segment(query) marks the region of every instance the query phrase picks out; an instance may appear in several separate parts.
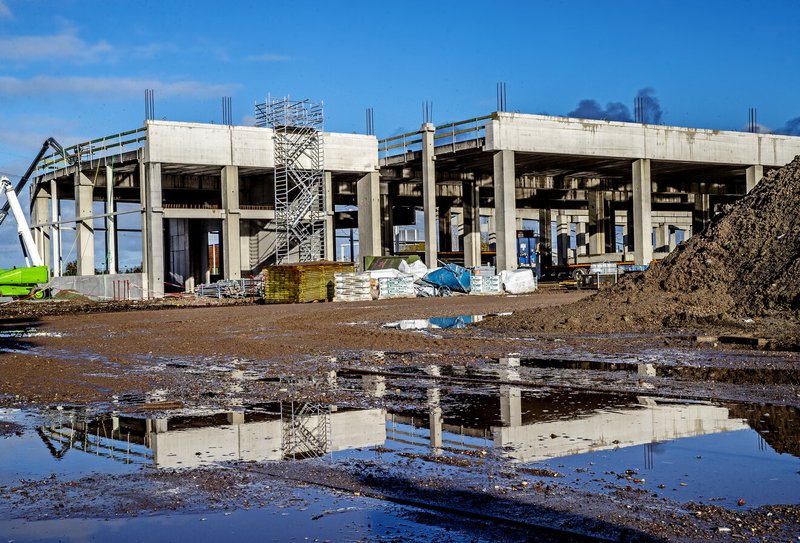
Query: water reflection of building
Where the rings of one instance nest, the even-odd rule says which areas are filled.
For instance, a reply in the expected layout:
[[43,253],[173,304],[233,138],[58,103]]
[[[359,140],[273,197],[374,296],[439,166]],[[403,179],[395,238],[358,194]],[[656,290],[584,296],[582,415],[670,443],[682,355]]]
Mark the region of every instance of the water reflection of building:
[[309,457],[354,448],[382,445],[386,438],[385,411],[381,409],[361,410],[339,410],[334,407],[289,402],[270,406],[267,410],[221,413],[210,415],[181,415],[165,418],[143,418],[120,416],[109,416],[86,421],[67,413],[65,421],[40,428],[39,433],[52,453],[58,457],[73,449],[111,457],[128,462],[145,463],[164,468],[193,467],[217,461],[254,461]]
[[[427,428],[430,447],[478,448],[493,447],[509,458],[527,462],[622,447],[626,447],[749,428],[744,419],[732,418],[728,408],[697,402],[683,402],[625,394],[573,391],[561,389],[523,390],[519,387],[503,385],[493,394],[445,393],[437,386],[425,388],[426,409],[391,412],[388,416],[390,427],[389,439],[421,445],[417,428]],[[514,380],[515,368],[508,367],[499,369],[503,381]],[[365,390],[375,388],[375,375],[363,382]],[[426,374],[437,376],[436,369],[426,368]],[[410,430],[396,428],[398,424],[411,426]]]

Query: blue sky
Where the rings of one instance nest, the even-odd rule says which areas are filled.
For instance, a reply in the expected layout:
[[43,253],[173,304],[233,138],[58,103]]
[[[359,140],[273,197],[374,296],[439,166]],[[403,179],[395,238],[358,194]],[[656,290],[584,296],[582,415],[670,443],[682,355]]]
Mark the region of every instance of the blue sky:
[[[638,90],[651,87],[665,124],[739,130],[746,125],[748,107],[755,106],[764,129],[781,130],[800,114],[800,41],[796,33],[800,2],[690,1],[607,1],[479,2],[475,1],[335,2],[78,1],[0,0],[0,173],[22,174],[45,138],[52,135],[65,145],[138,127],[144,118],[143,89],[155,88],[156,118],[203,122],[221,122],[220,96],[232,96],[234,122],[252,125],[253,103],[269,94],[325,101],[326,129],[344,132],[364,132],[364,109],[373,106],[378,137],[419,128],[423,100],[434,102],[434,122],[443,123],[488,113],[495,109],[495,83],[507,81],[509,109],[529,113],[567,114],[577,110],[581,100],[596,100],[602,110],[610,102],[621,102],[631,109]],[[21,263],[9,219],[0,229],[0,268]]]

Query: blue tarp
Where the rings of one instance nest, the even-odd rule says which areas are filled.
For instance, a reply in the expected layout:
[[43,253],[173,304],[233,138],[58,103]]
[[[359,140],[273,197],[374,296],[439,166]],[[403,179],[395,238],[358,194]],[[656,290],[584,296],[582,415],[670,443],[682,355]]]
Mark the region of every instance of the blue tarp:
[[423,281],[436,287],[445,288],[453,292],[470,293],[471,274],[469,270],[455,264],[447,264],[442,267],[427,274],[422,278]]

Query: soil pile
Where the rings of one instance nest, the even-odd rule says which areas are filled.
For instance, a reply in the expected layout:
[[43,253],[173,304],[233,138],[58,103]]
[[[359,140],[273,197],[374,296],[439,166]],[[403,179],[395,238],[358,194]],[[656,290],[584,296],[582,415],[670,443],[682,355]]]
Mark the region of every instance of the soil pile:
[[716,216],[706,230],[681,244],[665,259],[652,265],[646,273],[625,276],[619,284],[577,303],[543,311],[527,311],[501,321],[496,320],[486,326],[534,330],[560,329],[606,331],[654,328],[664,326],[740,322],[749,317],[788,319],[796,324],[800,309],[800,156],[791,163],[771,172],[746,196]]

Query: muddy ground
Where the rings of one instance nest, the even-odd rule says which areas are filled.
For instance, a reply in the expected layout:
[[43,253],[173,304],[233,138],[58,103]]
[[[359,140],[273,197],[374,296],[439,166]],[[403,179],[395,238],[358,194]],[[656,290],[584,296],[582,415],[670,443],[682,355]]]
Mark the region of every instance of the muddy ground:
[[[266,401],[305,400],[364,408],[410,408],[398,400],[365,395],[345,386],[331,386],[331,376],[366,375],[434,382],[468,391],[511,384],[525,389],[655,396],[666,399],[721,402],[733,413],[778,438],[769,445],[779,452],[798,455],[796,410],[800,405],[800,359],[796,352],[775,350],[784,344],[731,345],[715,340],[715,335],[752,333],[745,323],[677,325],[654,332],[623,326],[620,331],[581,331],[580,316],[568,307],[559,327],[543,330],[530,326],[504,326],[509,317],[491,316],[506,312],[533,314],[540,308],[559,315],[557,307],[587,297],[590,293],[548,287],[528,296],[430,298],[341,304],[264,305],[245,303],[182,308],[180,299],[167,302],[175,307],[131,305],[102,306],[89,303],[14,304],[0,308],[0,407],[18,409],[45,408],[111,410],[147,417],[166,417],[195,411],[232,410]],[[374,459],[351,459],[338,463],[236,463],[216,468],[141,471],[131,476],[33,478],[0,488],[0,516],[7,519],[100,518],[187,512],[248,509],[263,503],[264,487],[281,490],[274,498],[291,508],[291,493],[310,484],[353,501],[367,498],[417,508],[439,518],[471,523],[474,540],[492,540],[499,526],[510,540],[705,541],[709,540],[798,541],[800,522],[798,503],[750,508],[739,507],[734,496],[724,505],[685,503],[658,496],[623,478],[612,491],[600,493],[572,488],[542,472],[536,478],[496,457],[446,455],[447,460],[424,454],[402,456],[373,450]],[[484,322],[461,329],[402,330],[383,326],[396,320],[488,314]],[[500,357],[520,358],[523,366],[512,375],[496,371]],[[25,431],[16,422],[2,425],[2,437]],[[432,366],[439,370],[420,376],[420,369]]]

